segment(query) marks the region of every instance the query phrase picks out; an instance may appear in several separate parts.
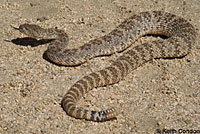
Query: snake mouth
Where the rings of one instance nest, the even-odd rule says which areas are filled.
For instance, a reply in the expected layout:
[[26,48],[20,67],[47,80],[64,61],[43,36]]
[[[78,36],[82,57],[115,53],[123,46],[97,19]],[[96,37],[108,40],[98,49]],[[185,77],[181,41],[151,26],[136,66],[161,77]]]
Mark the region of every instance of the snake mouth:
[[18,28],[14,26],[10,25],[13,29],[17,30],[23,33],[26,33],[23,31],[26,31],[27,27],[25,26],[29,24],[22,24],[24,25],[20,25],[19,28]]

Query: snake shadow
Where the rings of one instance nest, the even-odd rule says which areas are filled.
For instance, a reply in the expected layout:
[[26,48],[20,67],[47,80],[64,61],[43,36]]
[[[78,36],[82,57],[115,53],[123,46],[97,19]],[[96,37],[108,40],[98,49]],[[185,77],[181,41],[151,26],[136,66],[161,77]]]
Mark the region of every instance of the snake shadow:
[[28,37],[23,37],[25,38],[20,38],[12,39],[10,42],[14,43],[16,45],[23,46],[27,46],[36,47],[40,45],[43,45],[49,43],[55,39],[44,39],[38,40],[34,38]]

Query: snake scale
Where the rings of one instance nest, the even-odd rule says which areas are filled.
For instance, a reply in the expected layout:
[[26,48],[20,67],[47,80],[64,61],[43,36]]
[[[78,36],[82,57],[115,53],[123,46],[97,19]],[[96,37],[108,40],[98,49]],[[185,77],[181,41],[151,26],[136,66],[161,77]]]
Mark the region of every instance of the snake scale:
[[98,111],[87,110],[76,105],[77,101],[93,88],[112,84],[116,83],[123,79],[130,71],[155,58],[173,58],[182,57],[188,54],[191,50],[192,46],[195,42],[197,33],[194,27],[186,20],[173,14],[161,11],[150,11],[148,12],[142,12],[132,16],[123,22],[115,29],[106,35],[90,41],[78,48],[72,49],[67,49],[68,39],[69,41],[67,34],[62,30],[55,28],[44,29],[37,25],[31,24],[23,24],[19,26],[18,30],[23,33],[31,37],[41,39],[54,39],[49,44],[46,54],[49,59],[55,63],[62,65],[71,66],[79,65],[96,56],[109,55],[113,54],[113,53],[122,51],[127,48],[139,38],[148,34],[154,34],[163,35],[167,37],[166,39],[160,39],[142,44],[134,47],[127,51],[108,67],[85,76],[79,80],[73,85],[70,88],[63,98],[61,104],[66,113],[71,116],[78,119],[84,119],[92,121],[106,121],[115,118],[119,112],[116,108],[111,108],[106,110]]

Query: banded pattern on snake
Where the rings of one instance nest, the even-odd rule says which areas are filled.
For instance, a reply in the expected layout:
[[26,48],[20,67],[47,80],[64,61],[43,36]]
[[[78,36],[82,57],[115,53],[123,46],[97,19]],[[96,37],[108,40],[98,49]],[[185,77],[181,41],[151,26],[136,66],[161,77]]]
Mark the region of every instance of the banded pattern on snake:
[[160,11],[152,11],[148,12],[142,12],[132,16],[123,22],[115,29],[106,35],[90,41],[79,48],[73,49],[67,49],[68,39],[67,34],[62,30],[54,28],[45,29],[33,24],[23,24],[17,29],[21,32],[31,37],[42,39],[53,39],[50,43],[46,52],[49,59],[55,63],[62,65],[71,66],[79,65],[96,56],[107,55],[122,51],[127,48],[139,38],[148,34],[155,34],[167,36],[167,39],[160,39],[139,45],[127,51],[121,56],[110,66],[104,69],[85,76],[79,80],[73,85],[70,88],[63,98],[61,103],[63,108],[67,114],[75,118],[93,121],[106,121],[115,118],[119,113],[117,109],[111,108],[107,110],[97,111],[88,110],[76,106],[77,101],[93,88],[112,84],[116,83],[123,79],[129,72],[150,60],[156,58],[173,58],[186,56],[191,50],[192,46],[195,42],[197,34],[196,30],[189,22],[182,18],[166,12]]

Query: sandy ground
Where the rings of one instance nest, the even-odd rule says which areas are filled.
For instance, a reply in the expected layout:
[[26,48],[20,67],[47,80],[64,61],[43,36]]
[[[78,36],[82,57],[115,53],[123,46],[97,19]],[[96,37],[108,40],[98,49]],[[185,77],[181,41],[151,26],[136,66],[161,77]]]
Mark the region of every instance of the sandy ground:
[[[43,27],[57,27],[66,31],[70,38],[69,48],[78,47],[90,40],[100,36],[104,35],[113,29],[124,20],[131,15],[142,11],[155,10],[162,10],[170,12],[183,17],[188,20],[198,29],[200,29],[200,0],[194,0],[101,0],[89,1],[85,0],[81,1],[73,0],[1,0],[0,3],[0,102],[0,134],[20,134],[24,133],[31,134],[37,134],[44,133],[53,134],[57,133],[76,134],[119,134],[142,133],[154,133],[165,130],[174,130],[178,132],[179,129],[187,130],[200,130],[200,46],[198,41],[189,55],[181,59],[173,59],[169,60],[159,59],[150,62],[135,70],[122,81],[115,85],[97,88],[90,92],[80,101],[79,105],[85,108],[99,110],[114,106],[122,108],[122,113],[118,116],[116,120],[100,123],[74,119],[68,116],[63,110],[60,105],[61,99],[72,84],[83,76],[91,72],[102,68],[114,61],[119,54],[107,57],[100,57],[90,60],[89,62],[77,67],[60,67],[48,62],[43,58],[43,54],[49,44],[33,47],[29,44],[23,45],[19,42],[9,42],[26,36],[12,29],[10,25],[18,27],[20,24],[27,23],[37,24]],[[147,40],[153,37],[146,37],[134,44]]]

